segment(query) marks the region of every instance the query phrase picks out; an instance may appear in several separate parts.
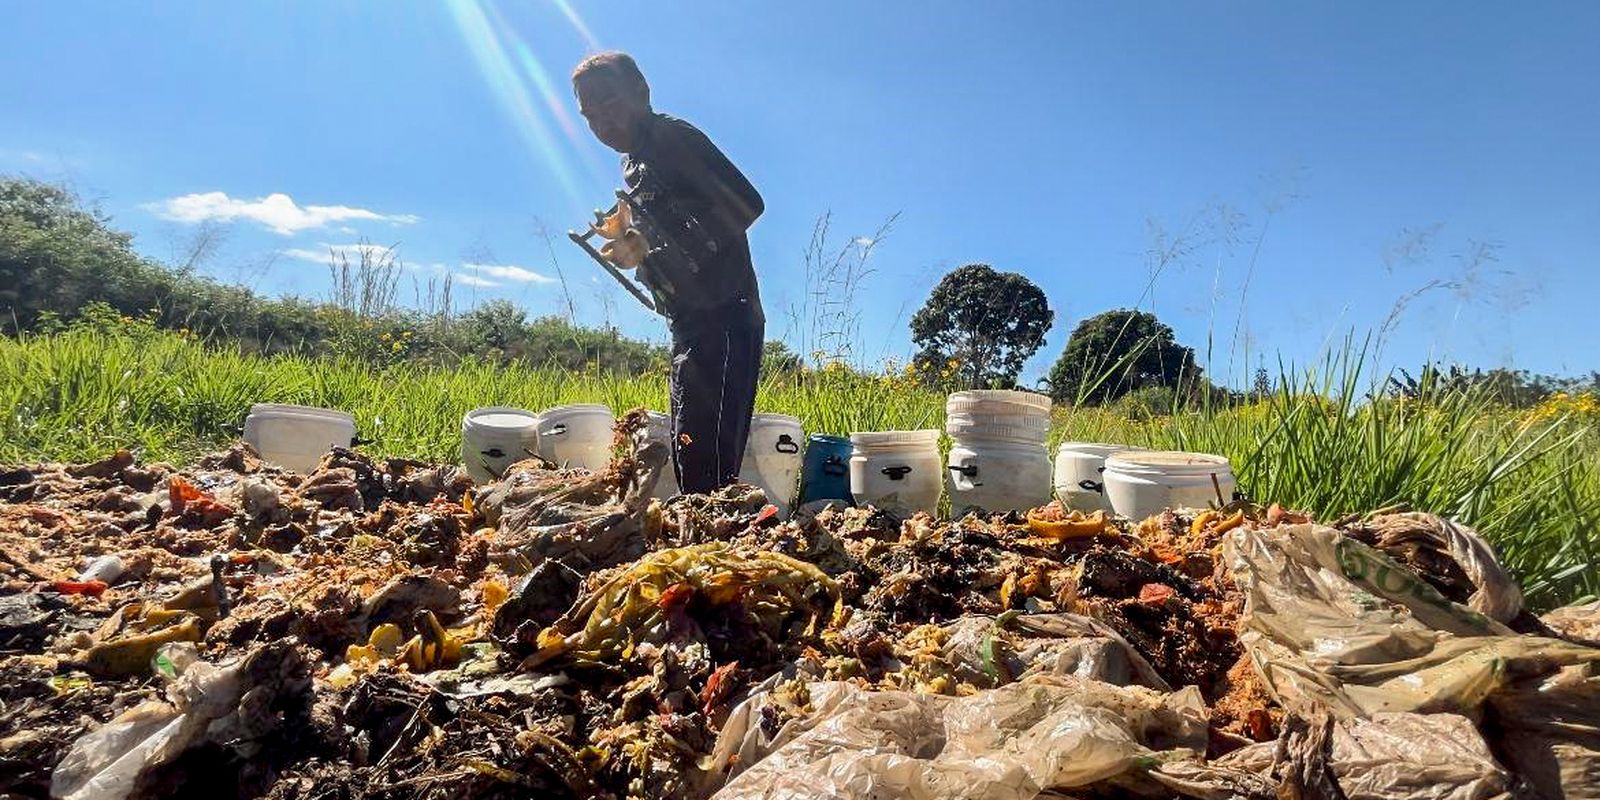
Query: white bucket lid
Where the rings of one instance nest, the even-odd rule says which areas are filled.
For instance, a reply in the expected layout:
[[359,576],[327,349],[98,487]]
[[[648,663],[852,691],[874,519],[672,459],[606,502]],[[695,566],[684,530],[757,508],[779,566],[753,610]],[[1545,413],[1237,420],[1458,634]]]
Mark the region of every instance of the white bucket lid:
[[947,426],[947,432],[954,439],[962,440],[975,439],[992,439],[1018,442],[1035,443],[1042,447],[1047,437],[1047,430],[1024,426],[987,425],[966,427],[967,426]]
[[295,416],[329,418],[354,423],[354,416],[346,412],[335,409],[289,404],[258,403],[252,405],[249,414],[254,415],[281,416]]
[[1177,451],[1123,451],[1110,456],[1107,460],[1107,467],[1186,471],[1211,471],[1219,468],[1230,469],[1230,461],[1225,457],[1218,455]]
[[866,432],[858,432],[850,434],[852,444],[865,447],[919,445],[937,445],[941,433],[936,429],[926,429],[922,430]]
[[603,404],[593,403],[580,403],[555,406],[538,413],[541,418],[548,418],[552,416],[560,416],[602,413],[608,415],[612,413],[609,407]]
[[1057,447],[1058,454],[1071,453],[1081,453],[1103,458],[1110,456],[1117,453],[1144,451],[1149,449],[1139,446],[1116,444],[1081,442],[1064,442]]
[[524,432],[537,427],[540,419],[533,412],[513,407],[485,407],[469,411],[463,418],[462,427],[464,431],[469,429],[503,433]]
[[801,421],[797,416],[775,413],[757,413],[752,416],[751,427],[762,426],[776,426],[798,428],[802,427]]
[[1047,430],[1050,424],[1049,417],[1044,415],[1023,415],[959,413],[947,414],[946,421],[947,429],[953,426],[978,427],[993,425],[1012,427],[1023,427],[1032,429]]
[[946,405],[947,411],[979,404],[1012,405],[1048,413],[1053,403],[1048,395],[1017,390],[968,390],[953,393],[948,396]]

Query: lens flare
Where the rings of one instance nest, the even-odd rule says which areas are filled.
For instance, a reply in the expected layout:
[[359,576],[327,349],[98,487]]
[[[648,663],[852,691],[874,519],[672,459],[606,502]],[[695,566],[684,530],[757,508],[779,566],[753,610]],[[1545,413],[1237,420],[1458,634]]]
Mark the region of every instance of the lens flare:
[[[545,165],[576,208],[584,208],[573,163],[574,153],[590,172],[597,171],[592,154],[569,106],[573,102],[530,48],[493,6],[482,0],[445,0],[448,10],[484,79],[538,163]],[[593,35],[568,3],[558,0],[554,3],[592,50],[596,45]]]
[[568,20],[583,39],[588,51],[597,51],[601,49],[598,40],[572,6],[568,0],[551,0],[554,4]]

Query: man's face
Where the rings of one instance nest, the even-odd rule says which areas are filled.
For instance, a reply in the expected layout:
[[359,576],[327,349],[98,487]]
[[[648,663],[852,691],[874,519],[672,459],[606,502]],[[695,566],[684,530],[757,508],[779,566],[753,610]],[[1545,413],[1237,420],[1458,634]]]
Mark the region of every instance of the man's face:
[[598,140],[607,146],[621,153],[630,152],[635,132],[644,116],[649,113],[648,99],[641,87],[629,85],[604,74],[582,78],[576,85],[579,108]]

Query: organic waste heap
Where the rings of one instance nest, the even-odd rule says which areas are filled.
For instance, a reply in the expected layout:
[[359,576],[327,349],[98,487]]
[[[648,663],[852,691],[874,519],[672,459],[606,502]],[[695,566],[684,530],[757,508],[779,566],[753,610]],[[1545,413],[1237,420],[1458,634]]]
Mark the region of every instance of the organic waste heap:
[[832,509],[787,522],[749,485],[660,503],[649,498],[667,453],[644,442],[642,411],[618,423],[618,458],[599,475],[523,462],[499,482],[475,489],[458,468],[333,450],[309,476],[266,466],[243,444],[182,469],[117,453],[95,464],[0,467],[0,796],[84,798],[241,796],[282,798],[445,797],[1387,797],[1595,796],[1600,790],[1600,606],[1573,607],[1535,618],[1477,533],[1428,514],[1375,514],[1325,526],[1272,505],[1169,512],[1135,523],[1047,508],[991,519],[896,519],[872,509]]

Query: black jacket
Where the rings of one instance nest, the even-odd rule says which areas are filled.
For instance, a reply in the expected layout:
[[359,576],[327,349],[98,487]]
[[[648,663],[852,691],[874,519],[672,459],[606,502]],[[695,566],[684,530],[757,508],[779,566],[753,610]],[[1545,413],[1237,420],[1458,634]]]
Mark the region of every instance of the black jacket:
[[763,319],[746,230],[764,212],[764,202],[753,186],[704,133],[687,122],[665,114],[656,114],[646,122],[633,149],[623,157],[624,181],[632,190],[649,176],[677,208],[696,219],[714,251],[691,247],[700,271],[696,276],[680,275],[681,267],[656,258],[646,259],[644,278],[652,270],[664,273],[677,289],[664,313],[675,322],[687,313],[724,311],[736,306],[747,307],[757,321]]

